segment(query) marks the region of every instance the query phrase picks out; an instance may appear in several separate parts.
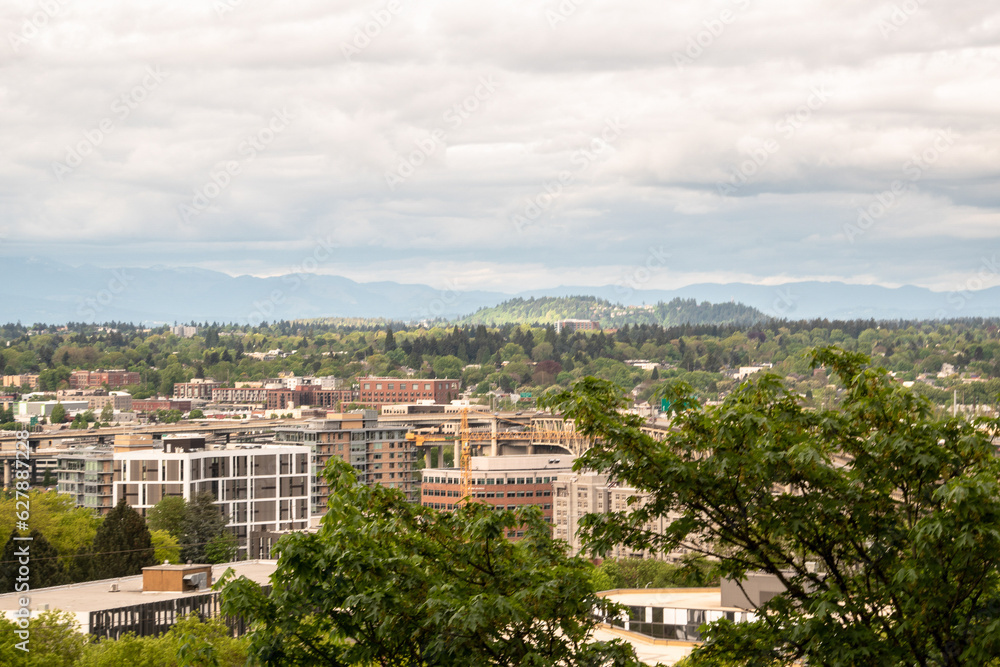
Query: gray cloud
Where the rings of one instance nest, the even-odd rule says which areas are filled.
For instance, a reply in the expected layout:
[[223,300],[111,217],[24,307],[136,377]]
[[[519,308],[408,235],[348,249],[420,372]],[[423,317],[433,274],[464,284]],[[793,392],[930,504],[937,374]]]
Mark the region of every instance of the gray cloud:
[[[31,26],[40,3],[9,2],[0,12],[0,230],[5,233],[0,252],[103,265],[194,265],[231,272],[273,276],[292,264],[311,238],[335,236],[342,255],[319,270],[360,280],[461,281],[486,289],[614,282],[653,245],[670,243],[674,260],[650,278],[649,287],[671,287],[693,281],[835,279],[948,288],[1000,234],[997,180],[1000,9],[988,2],[785,2],[749,0],[708,2],[515,2],[489,6],[460,2],[302,2],[288,6],[251,2],[76,3],[62,0],[44,25]],[[897,181],[906,188],[857,235],[847,231]],[[609,121],[624,127],[610,142],[601,138]],[[515,223],[534,202],[539,213],[526,224]],[[942,131],[952,141],[928,160]],[[280,131],[268,130],[276,113],[289,118]]]

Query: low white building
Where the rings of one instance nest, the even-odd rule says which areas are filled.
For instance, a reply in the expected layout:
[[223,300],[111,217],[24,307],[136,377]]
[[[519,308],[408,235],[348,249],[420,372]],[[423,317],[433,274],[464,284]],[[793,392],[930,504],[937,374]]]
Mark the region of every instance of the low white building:
[[15,420],[22,422],[28,422],[33,417],[51,417],[53,411],[56,405],[61,405],[68,415],[86,411],[89,407],[88,401],[84,400],[82,401],[24,401],[17,403],[17,408],[15,411]]

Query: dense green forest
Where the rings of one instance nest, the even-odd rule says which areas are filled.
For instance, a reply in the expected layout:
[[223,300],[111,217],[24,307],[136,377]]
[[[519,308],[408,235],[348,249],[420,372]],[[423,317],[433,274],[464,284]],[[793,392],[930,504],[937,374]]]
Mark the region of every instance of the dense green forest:
[[[649,398],[666,380],[682,380],[691,384],[703,399],[714,399],[737,385],[732,372],[744,365],[773,364],[772,372],[789,379],[806,400],[821,404],[837,395],[821,370],[812,372],[803,354],[810,347],[831,344],[872,355],[876,362],[894,372],[899,381],[916,381],[915,389],[930,396],[938,405],[950,405],[955,392],[960,404],[994,404],[1000,391],[1000,343],[997,320],[970,319],[946,322],[806,321],[768,321],[749,326],[688,324],[668,327],[644,324],[597,332],[555,333],[553,326],[445,326],[428,328],[378,322],[353,326],[312,321],[284,321],[259,327],[196,323],[199,332],[191,339],[171,335],[169,328],[145,329],[121,322],[99,326],[72,324],[62,330],[42,324],[27,327],[11,323],[0,328],[0,369],[5,374],[40,373],[41,388],[49,392],[65,385],[71,369],[124,368],[141,372],[142,384],[129,388],[136,397],[171,393],[173,384],[196,377],[212,377],[226,384],[275,377],[280,373],[330,375],[350,380],[364,374],[429,377],[459,377],[475,397],[495,390],[533,392],[567,384],[585,375],[595,375],[638,390],[639,399]],[[641,358],[661,365],[654,371],[643,370],[624,362]],[[266,362],[252,355],[278,349],[286,355]],[[953,372],[938,378],[942,368]]]
[[746,305],[735,303],[714,304],[706,302],[699,303],[695,300],[676,298],[667,303],[661,302],[654,305],[626,306],[590,296],[517,298],[504,302],[494,307],[480,309],[474,314],[460,320],[457,324],[525,324],[538,325],[550,324],[563,319],[588,319],[598,321],[606,328],[616,328],[626,325],[657,324],[663,326],[687,324],[725,324],[748,325],[763,321],[767,318],[759,311]]

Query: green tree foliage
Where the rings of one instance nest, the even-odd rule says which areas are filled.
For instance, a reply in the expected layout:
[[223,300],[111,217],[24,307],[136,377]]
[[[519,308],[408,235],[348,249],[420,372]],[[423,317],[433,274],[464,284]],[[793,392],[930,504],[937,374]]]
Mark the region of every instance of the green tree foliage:
[[597,568],[599,572],[596,576],[610,588],[678,588],[719,586],[718,566],[703,556],[685,558],[683,563],[671,563],[649,559],[616,559],[606,560]]
[[[497,511],[478,503],[469,503],[450,514],[409,503],[398,490],[359,485],[347,463],[335,462],[325,472],[331,487],[330,507],[317,534],[295,533],[283,537],[278,546],[279,559],[270,598],[262,594],[259,586],[244,578],[223,578],[223,613],[254,619],[250,651],[265,665],[343,665],[348,664],[427,665],[638,665],[629,645],[590,641],[595,622],[590,612],[609,608],[609,602],[595,595],[590,578],[593,569],[585,560],[566,557],[563,543],[551,539],[551,529],[534,506],[519,512]],[[503,537],[508,529],[524,526],[525,539],[513,544]]]
[[16,648],[16,644],[23,641],[16,633],[19,627],[0,613],[0,664],[7,666],[42,667],[77,667],[87,647],[87,636],[79,632],[79,627],[74,616],[67,612],[51,610],[44,611],[30,621],[30,633],[27,653]]
[[699,304],[696,300],[675,298],[669,302],[660,302],[650,309],[636,306],[625,306],[590,296],[572,296],[566,297],[514,298],[493,307],[484,307],[459,322],[464,324],[551,323],[565,319],[583,319],[600,321],[605,327],[614,328],[627,324],[657,324],[665,326],[688,323],[693,324],[711,324],[736,323],[745,325],[763,321],[767,318],[759,311],[743,304],[729,303],[714,304],[703,302]]
[[178,410],[174,409],[168,410],[162,409],[158,409],[154,414],[156,421],[164,423],[179,423],[184,415]]
[[104,639],[86,646],[76,667],[119,667],[124,664],[133,667],[241,667],[248,663],[247,642],[242,639],[233,638],[225,624],[219,619],[201,621],[196,614],[177,621],[166,634],[158,637],[137,637],[129,633],[118,639]]
[[99,418],[101,422],[110,423],[114,416],[114,408],[111,402],[107,402],[103,407]]
[[94,539],[94,575],[99,579],[113,578],[141,574],[142,568],[155,564],[154,550],[150,533],[143,518],[122,499],[108,514],[98,529]]
[[[19,534],[17,531],[12,532],[0,556],[0,592],[5,593],[16,592],[18,583],[27,583],[30,589],[34,589],[67,584],[70,580],[56,550],[39,531],[33,529],[30,533],[31,541],[22,540],[14,541]],[[22,564],[27,564],[29,571],[27,579],[19,574],[19,569]],[[22,586],[19,590],[28,590]],[[26,551],[26,556],[22,556]]]
[[189,412],[188,417],[190,419],[203,419],[204,415],[203,411],[199,409],[193,409]]
[[61,403],[57,403],[53,408],[50,418],[52,424],[59,424],[64,422],[66,417],[66,411]]
[[[73,556],[82,545],[90,545],[101,522],[100,517],[93,511],[87,508],[77,507],[71,496],[53,491],[44,491],[33,490],[28,492],[27,502],[30,509],[30,527],[41,533],[63,559],[64,566],[69,567]],[[19,499],[13,491],[0,492],[0,535],[9,535],[14,530],[18,512],[24,510],[24,497]]]
[[238,541],[236,537],[232,532],[225,530],[211,539],[205,547],[205,559],[207,563],[214,564],[231,562],[235,560],[238,552]]
[[54,667],[205,667],[241,667],[247,664],[248,655],[245,640],[231,637],[227,626],[218,618],[203,623],[195,614],[178,620],[167,633],[157,637],[137,637],[130,632],[117,639],[104,639],[94,642],[82,633],[74,616],[66,612],[47,610],[31,621],[29,649],[27,653],[16,648],[15,644],[21,640],[16,634],[17,626],[0,614],[0,664],[7,666]]
[[181,545],[181,557],[184,562],[203,563],[207,562],[206,546],[225,531],[229,521],[227,516],[223,512],[215,503],[215,497],[210,493],[201,493],[196,495],[187,506],[182,524]]
[[438,378],[451,378],[456,379],[461,377],[463,362],[458,358],[451,355],[438,357],[433,363],[433,367],[435,374]]
[[178,539],[182,537],[184,529],[184,522],[187,512],[187,501],[181,496],[166,496],[147,511],[147,525],[151,531],[164,531]]
[[[1000,658],[1000,467],[992,441],[1000,431],[997,420],[968,421],[935,417],[928,402],[894,382],[864,355],[825,347],[811,354],[811,366],[832,371],[844,385],[842,404],[838,410],[810,410],[773,374],[741,386],[716,407],[701,407],[683,386],[674,388],[675,409],[673,434],[662,443],[641,432],[642,419],[616,412],[624,404],[620,388],[589,377],[547,402],[599,442],[574,465],[598,471],[650,495],[650,501],[627,512],[587,517],[581,528],[589,545],[598,554],[617,544],[668,551],[683,543],[718,557],[722,575],[739,579],[755,569],[777,576],[788,590],[762,605],[757,622],[712,624],[706,645],[692,654],[692,664],[750,665],[803,663],[835,665],[984,665]],[[679,512],[663,535],[648,531],[648,521]]]
[[392,328],[391,326],[386,326],[386,333],[383,345],[383,349],[386,354],[391,352],[396,349],[396,344]]
[[150,533],[152,542],[154,549],[154,558],[157,564],[167,562],[173,564],[180,564],[180,545],[179,540],[166,530],[151,530]]

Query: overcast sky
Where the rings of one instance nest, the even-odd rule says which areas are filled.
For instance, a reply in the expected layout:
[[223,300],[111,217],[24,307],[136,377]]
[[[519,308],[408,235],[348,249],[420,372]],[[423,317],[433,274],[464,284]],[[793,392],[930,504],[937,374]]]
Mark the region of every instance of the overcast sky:
[[[260,277],[310,269],[363,281],[383,280],[506,291],[569,284],[614,284],[668,289],[695,282],[782,282],[812,279],[956,289],[1000,251],[1000,5],[992,1],[747,0],[656,2],[630,0],[351,2],[9,0],[0,7],[0,253],[106,266],[195,266]],[[1000,284],[994,271],[983,287]]]

